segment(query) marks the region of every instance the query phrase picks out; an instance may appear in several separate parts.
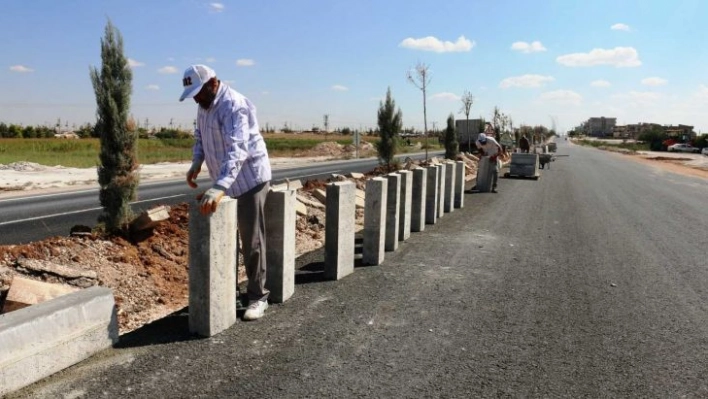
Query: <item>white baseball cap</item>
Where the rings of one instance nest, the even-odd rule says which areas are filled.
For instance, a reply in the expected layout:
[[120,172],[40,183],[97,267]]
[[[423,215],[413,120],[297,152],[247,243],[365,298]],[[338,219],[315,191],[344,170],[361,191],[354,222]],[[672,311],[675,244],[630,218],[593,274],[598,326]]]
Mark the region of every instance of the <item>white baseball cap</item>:
[[200,91],[204,84],[212,78],[216,77],[215,71],[204,65],[193,65],[185,70],[182,83],[183,83],[184,90],[178,101],[182,101],[186,98],[192,98]]
[[478,141],[482,143],[485,143],[487,141],[487,137],[486,134],[482,133],[480,133],[478,137]]

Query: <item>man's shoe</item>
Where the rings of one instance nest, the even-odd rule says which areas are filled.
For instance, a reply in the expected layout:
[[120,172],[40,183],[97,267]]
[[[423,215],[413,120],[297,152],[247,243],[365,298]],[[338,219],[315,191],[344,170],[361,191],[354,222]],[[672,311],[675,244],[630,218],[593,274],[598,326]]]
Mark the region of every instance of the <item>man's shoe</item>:
[[495,188],[490,191],[493,193],[498,193],[498,192]]
[[268,307],[268,301],[255,301],[250,303],[243,317],[243,320],[250,321],[259,319],[263,316],[265,311]]

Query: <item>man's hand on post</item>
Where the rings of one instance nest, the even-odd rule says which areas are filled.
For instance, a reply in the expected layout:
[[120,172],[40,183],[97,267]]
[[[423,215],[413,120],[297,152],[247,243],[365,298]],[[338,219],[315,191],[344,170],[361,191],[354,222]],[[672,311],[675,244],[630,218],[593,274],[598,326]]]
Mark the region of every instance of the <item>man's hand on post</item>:
[[192,188],[197,188],[198,186],[194,180],[196,179],[201,170],[201,162],[195,162],[197,161],[193,162],[188,171],[186,177],[187,184]]
[[203,193],[197,196],[197,198],[200,202],[200,213],[203,215],[208,215],[216,211],[218,204],[225,194],[225,189],[217,185],[214,186]]

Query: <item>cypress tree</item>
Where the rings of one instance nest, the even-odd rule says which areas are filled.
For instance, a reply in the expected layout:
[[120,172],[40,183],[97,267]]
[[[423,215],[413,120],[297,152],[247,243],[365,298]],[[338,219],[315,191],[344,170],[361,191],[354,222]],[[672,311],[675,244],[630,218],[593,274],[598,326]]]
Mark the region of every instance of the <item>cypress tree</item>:
[[447,127],[445,133],[444,141],[445,147],[445,158],[455,160],[459,151],[457,138],[455,128],[455,120],[453,114],[450,114],[447,120]]
[[394,158],[397,151],[397,137],[402,128],[402,113],[400,108],[396,112],[395,101],[392,99],[390,87],[388,87],[385,101],[381,103],[378,112],[378,128],[380,136],[380,140],[377,145],[377,149],[379,161],[382,165],[385,165],[390,172]]
[[98,180],[100,187],[99,199],[104,210],[97,221],[105,224],[106,230],[111,233],[118,233],[126,230],[128,224],[133,215],[129,202],[134,200],[139,180],[136,155],[137,145],[137,136],[129,131],[127,126],[132,88],[132,73],[123,51],[123,40],[120,33],[109,20],[105,28],[105,35],[101,40],[101,55],[102,65],[100,70],[90,66],[90,75],[96,98],[97,105],[95,130],[100,140],[100,147],[98,171]]

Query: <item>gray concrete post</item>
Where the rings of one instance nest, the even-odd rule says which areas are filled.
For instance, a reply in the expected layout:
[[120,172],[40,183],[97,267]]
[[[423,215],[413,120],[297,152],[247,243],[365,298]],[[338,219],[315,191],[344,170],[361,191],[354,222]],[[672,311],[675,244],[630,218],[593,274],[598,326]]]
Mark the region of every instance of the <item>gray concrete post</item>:
[[275,303],[282,303],[293,295],[295,287],[295,273],[296,213],[295,209],[296,195],[296,190],[287,190],[283,191],[269,191],[265,206],[266,221],[266,247],[267,269],[266,287],[270,292],[269,299]]
[[354,233],[356,186],[352,181],[330,183],[326,188],[326,209],[325,238],[325,266],[324,275],[326,279],[338,280],[354,272],[354,257],[355,237]]
[[198,202],[191,202],[189,212],[189,331],[208,338],[232,326],[236,321],[236,267],[237,201],[227,197],[221,200],[217,209],[213,214],[206,216],[200,215]]
[[439,172],[439,176],[438,181],[439,185],[438,194],[438,210],[437,217],[441,219],[444,215],[445,201],[446,173],[446,169],[444,164],[439,164],[441,165],[437,165]]
[[455,167],[455,163],[451,161],[444,163],[445,169],[445,191],[444,212],[449,213],[454,211],[455,182],[456,174]]
[[366,184],[364,216],[363,246],[362,251],[362,263],[369,265],[379,265],[384,259],[386,220],[388,180],[381,177],[377,177],[368,180]]
[[428,170],[424,168],[413,169],[412,198],[411,211],[411,232],[419,232],[424,231],[425,225],[425,208],[427,191],[426,187]]
[[466,172],[465,167],[465,163],[462,161],[456,161],[455,164],[455,185],[454,208],[463,208],[464,206],[465,175]]
[[397,173],[391,173],[385,176],[388,180],[387,197],[386,225],[385,240],[385,251],[394,251],[398,248],[399,226],[400,211],[401,183],[401,175]]
[[437,221],[438,204],[439,174],[439,169],[435,166],[430,166],[426,168],[427,170],[426,196],[425,207],[425,220],[426,224],[435,224]]
[[401,175],[400,197],[399,226],[399,241],[405,241],[410,237],[411,231],[412,193],[412,182],[413,173],[408,170],[401,170],[397,172]]
[[492,174],[492,169],[494,166],[490,161],[488,156],[482,156],[479,161],[476,180],[476,189],[481,192],[491,192]]

